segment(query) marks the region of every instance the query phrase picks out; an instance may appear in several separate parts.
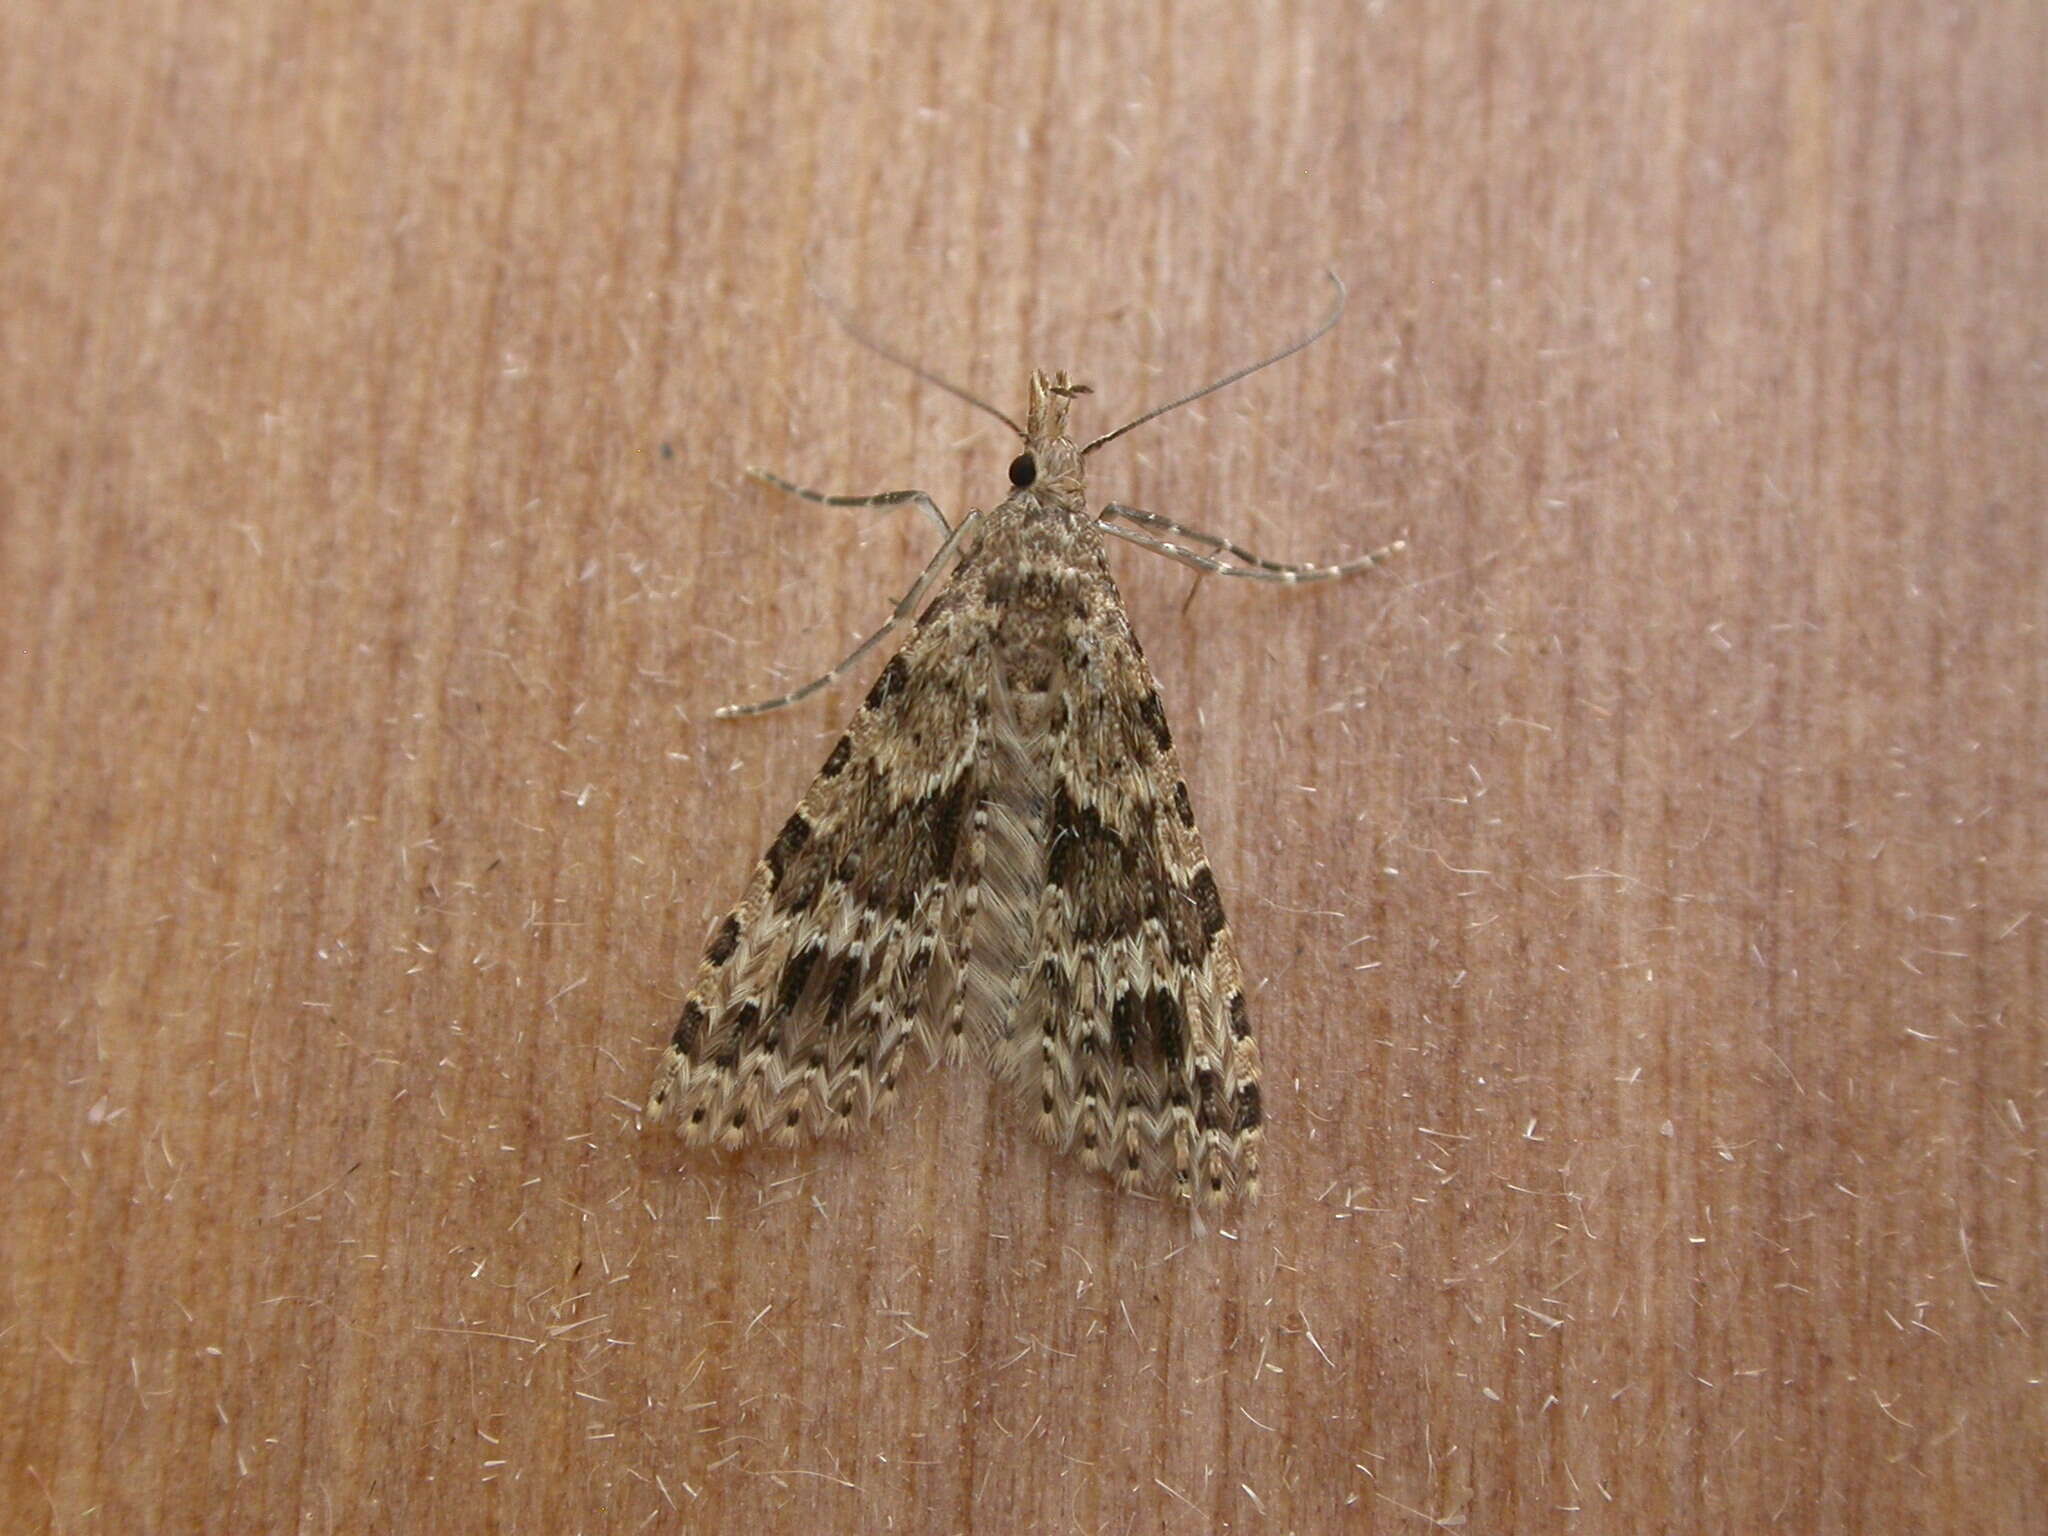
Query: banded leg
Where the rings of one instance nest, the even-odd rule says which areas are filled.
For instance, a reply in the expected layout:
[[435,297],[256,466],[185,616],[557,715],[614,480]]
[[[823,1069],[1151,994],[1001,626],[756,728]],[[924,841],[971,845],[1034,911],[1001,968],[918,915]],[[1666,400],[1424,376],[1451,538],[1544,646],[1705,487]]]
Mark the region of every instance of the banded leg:
[[[1342,562],[1291,564],[1269,560],[1219,537],[1144,510],[1113,502],[1104,507],[1099,517],[1106,532],[1205,572],[1289,584],[1337,578],[1375,567],[1406,548],[1406,539],[1399,539],[1371,553]],[[1139,532],[1140,527],[1174,535],[1205,548],[1226,553],[1244,564],[1230,565],[1170,541]],[[1119,527],[1110,519],[1118,517],[1137,527]]]
[[749,477],[796,497],[818,504],[833,507],[864,508],[894,507],[909,504],[917,505],[935,521],[943,535],[952,533],[951,525],[935,502],[922,490],[905,490],[860,496],[828,494],[800,486],[766,470],[751,465],[744,471]]
[[798,689],[776,697],[750,704],[725,706],[714,711],[717,718],[730,719],[763,714],[797,702],[835,682],[911,615],[936,580],[944,564],[982,514],[976,510],[970,512],[954,527],[885,623],[826,672]]

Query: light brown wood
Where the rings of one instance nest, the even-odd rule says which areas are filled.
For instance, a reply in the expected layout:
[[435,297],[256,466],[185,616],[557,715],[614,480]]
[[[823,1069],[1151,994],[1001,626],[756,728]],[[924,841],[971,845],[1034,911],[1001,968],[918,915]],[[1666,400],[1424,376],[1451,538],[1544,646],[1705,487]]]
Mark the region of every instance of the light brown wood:
[[[1179,7],[1002,13],[856,3],[814,7],[11,7],[0,24],[0,983],[9,1077],[1,1125],[0,1504],[29,1529],[916,1531],[2025,1531],[2048,1503],[2044,1264],[2044,617],[2044,12],[2037,6]],[[924,486],[950,508],[1002,494],[1000,429],[847,342],[804,286],[805,261],[876,330],[1014,411],[1032,365],[1077,370],[1095,430],[1285,340],[1319,313],[1325,263],[1352,285],[1345,325],[1309,354],[1104,450],[1092,486],[1290,558],[1341,556],[1412,531],[1397,569],[1328,589],[1273,592],[1119,554],[1256,992],[1272,1115],[1263,1203],[1207,1240],[1048,1155],[976,1076],[922,1074],[894,1125],[842,1147],[721,1164],[635,1134],[635,1111],[699,946],[866,683],[768,720],[719,724],[710,709],[800,680],[886,611],[930,546],[918,517],[826,513],[741,479],[750,461],[835,490]]]

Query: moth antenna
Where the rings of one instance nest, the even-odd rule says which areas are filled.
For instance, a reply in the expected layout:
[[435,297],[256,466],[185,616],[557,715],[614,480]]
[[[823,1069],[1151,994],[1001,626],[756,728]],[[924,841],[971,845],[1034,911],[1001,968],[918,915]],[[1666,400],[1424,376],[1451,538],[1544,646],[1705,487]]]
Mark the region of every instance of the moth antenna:
[[922,380],[999,420],[1021,439],[1025,436],[1023,429],[1009,416],[991,404],[882,342],[855,321],[847,311],[807,271],[806,282],[812,294],[853,340],[885,359],[903,368]]
[[1227,387],[1308,347],[1335,327],[1344,312],[1347,294],[1343,283],[1334,270],[1326,269],[1325,275],[1336,290],[1335,302],[1325,319],[1310,333],[1279,351],[1241,368],[1199,389],[1145,412],[1122,426],[1091,441],[1080,451],[1083,457],[1139,426],[1167,413]]

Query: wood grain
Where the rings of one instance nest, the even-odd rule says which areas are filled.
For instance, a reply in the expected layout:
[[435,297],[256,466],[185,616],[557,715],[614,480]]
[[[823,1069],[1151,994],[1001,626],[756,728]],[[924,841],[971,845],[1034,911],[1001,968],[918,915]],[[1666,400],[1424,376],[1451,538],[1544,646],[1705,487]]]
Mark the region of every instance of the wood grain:
[[[23,6],[0,18],[0,983],[10,1080],[1,1124],[0,1503],[30,1529],[1204,1531],[2026,1530],[2046,1503],[2044,570],[2044,13],[2037,5],[1159,6],[977,15],[912,6],[213,6]],[[1032,365],[1081,371],[1099,428],[1281,342],[1316,315],[1325,263],[1352,284],[1346,324],[1318,349],[1091,460],[1095,489],[1295,558],[1351,554],[1411,530],[1398,570],[1321,591],[1230,590],[1131,551],[1118,568],[1169,705],[1263,1020],[1271,1121],[1265,1200],[1206,1241],[1050,1157],[975,1076],[923,1075],[892,1127],[839,1148],[721,1163],[636,1134],[634,1111],[697,949],[866,681],[804,711],[728,726],[709,710],[801,679],[884,613],[929,547],[915,517],[835,517],[741,480],[749,461],[846,491],[922,485],[952,508],[1002,493],[1001,430],[849,343],[806,290],[806,270],[896,344],[1013,408]]]

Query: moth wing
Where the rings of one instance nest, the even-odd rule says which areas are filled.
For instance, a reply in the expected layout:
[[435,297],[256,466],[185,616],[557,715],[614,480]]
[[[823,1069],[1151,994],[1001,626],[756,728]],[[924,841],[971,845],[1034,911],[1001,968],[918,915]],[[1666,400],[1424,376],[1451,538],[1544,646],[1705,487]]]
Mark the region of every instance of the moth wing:
[[1043,881],[1012,1017],[995,1050],[1004,1074],[1035,1092],[1039,1134],[1133,1188],[1214,1202],[1256,1190],[1263,1121],[1257,1047],[1250,1030],[1238,957],[1200,837],[1156,686],[1105,566],[1088,582],[1085,645],[1072,641],[1045,734],[1046,774]]
[[755,870],[741,903],[717,925],[656,1076],[645,1113],[650,1121],[672,1119],[687,1142],[737,1148],[764,1134],[784,1144],[867,1119],[892,1101],[904,1041],[915,1033],[933,1051],[932,1021],[955,989],[955,970],[946,936],[960,921],[955,875],[977,798],[978,676],[988,650],[971,605],[954,601],[961,570],[877,679],[862,706]]

